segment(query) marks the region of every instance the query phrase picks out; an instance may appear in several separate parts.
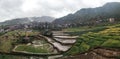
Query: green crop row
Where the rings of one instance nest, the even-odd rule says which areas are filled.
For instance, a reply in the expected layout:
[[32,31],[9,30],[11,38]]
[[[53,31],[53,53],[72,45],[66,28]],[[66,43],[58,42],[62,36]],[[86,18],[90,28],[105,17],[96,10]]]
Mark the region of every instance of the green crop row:
[[[88,31],[88,32],[80,34],[78,34],[79,36],[79,38],[78,38],[76,43],[74,45],[69,51],[64,54],[67,55],[65,54],[69,55],[72,55],[85,52],[90,51],[88,50],[92,49],[96,47],[100,47],[113,48],[120,48],[120,35],[119,37],[120,33],[120,26],[119,28],[116,24],[115,26],[111,26],[101,27],[97,27]],[[78,33],[80,33],[79,31]]]

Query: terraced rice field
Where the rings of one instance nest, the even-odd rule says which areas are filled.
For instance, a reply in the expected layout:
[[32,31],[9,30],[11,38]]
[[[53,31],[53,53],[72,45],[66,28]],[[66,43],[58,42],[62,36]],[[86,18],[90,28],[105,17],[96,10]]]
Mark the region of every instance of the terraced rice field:
[[[72,55],[80,53],[83,53],[95,48],[96,47],[101,47],[110,48],[114,48],[119,49],[120,47],[120,27],[116,25],[112,25],[114,26],[105,26],[104,29],[101,30],[100,31],[98,26],[97,29],[93,28],[95,29],[90,29],[90,31],[86,30],[88,31],[83,34],[80,34],[78,39],[77,40],[75,44],[72,48],[71,50],[64,54],[67,55]],[[83,30],[82,31],[80,30],[79,29],[78,33],[82,32]],[[72,35],[74,33],[77,33],[73,31]],[[93,31],[94,30],[96,31]]]
[[[16,31],[11,31],[4,34],[0,36],[0,52],[9,52],[7,53],[11,52],[11,51],[14,47],[13,48],[13,43],[16,43],[17,41],[21,41],[22,37],[25,36],[25,31],[21,30],[14,30]],[[38,34],[40,32],[34,31],[33,32],[29,32],[29,36],[34,36]]]

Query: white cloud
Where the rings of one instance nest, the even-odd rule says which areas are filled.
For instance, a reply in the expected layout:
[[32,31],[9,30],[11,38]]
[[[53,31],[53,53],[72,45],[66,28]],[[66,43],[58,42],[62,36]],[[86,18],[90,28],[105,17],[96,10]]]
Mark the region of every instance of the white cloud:
[[0,21],[4,21],[12,18],[29,17],[36,16],[47,16],[58,17],[56,18],[64,16],[70,13],[73,13],[82,8],[92,8],[101,6],[108,2],[120,2],[120,0],[0,0]]
[[23,6],[22,4],[21,8],[24,12],[28,12],[34,10],[38,8],[39,8],[41,7],[37,5],[39,5],[38,2],[40,0],[33,0],[35,1],[31,0],[26,0],[23,2]]

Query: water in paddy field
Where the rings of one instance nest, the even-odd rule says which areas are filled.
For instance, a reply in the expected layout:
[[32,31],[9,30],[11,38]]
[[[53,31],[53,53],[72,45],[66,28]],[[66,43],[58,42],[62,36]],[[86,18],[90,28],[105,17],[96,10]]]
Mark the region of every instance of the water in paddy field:
[[49,59],[47,57],[43,57],[33,56],[22,56],[10,55],[6,55],[0,54],[0,59]]

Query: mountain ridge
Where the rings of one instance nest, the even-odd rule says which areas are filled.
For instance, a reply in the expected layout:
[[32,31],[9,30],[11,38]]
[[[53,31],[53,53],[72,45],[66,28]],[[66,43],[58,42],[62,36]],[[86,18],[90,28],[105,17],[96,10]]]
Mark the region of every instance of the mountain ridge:
[[55,20],[55,18],[48,16],[43,16],[39,17],[30,17],[18,18],[9,20],[2,22],[0,22],[0,25],[13,25],[20,24],[24,24],[32,22],[53,22],[51,21]]
[[101,19],[114,18],[119,18],[120,14],[119,9],[120,11],[120,2],[111,2],[107,3],[104,5],[100,7],[92,8],[84,8],[79,10],[73,14],[69,14],[63,17],[57,19],[53,21],[53,23],[58,24],[74,23],[82,23],[88,21],[90,21],[92,19],[99,19],[97,18]]

